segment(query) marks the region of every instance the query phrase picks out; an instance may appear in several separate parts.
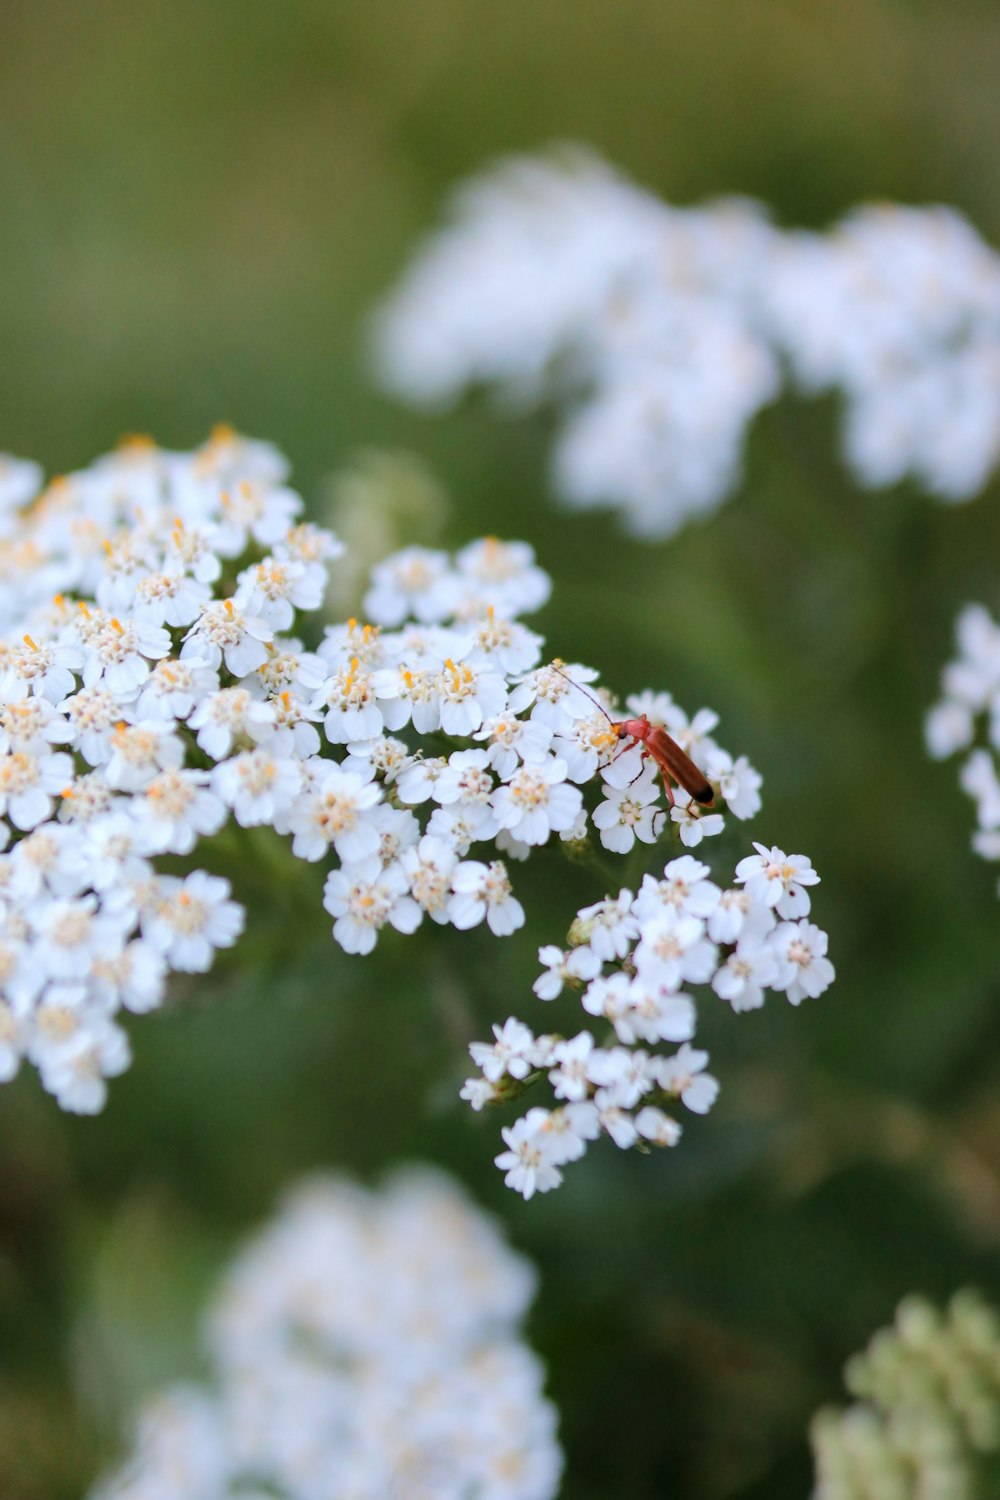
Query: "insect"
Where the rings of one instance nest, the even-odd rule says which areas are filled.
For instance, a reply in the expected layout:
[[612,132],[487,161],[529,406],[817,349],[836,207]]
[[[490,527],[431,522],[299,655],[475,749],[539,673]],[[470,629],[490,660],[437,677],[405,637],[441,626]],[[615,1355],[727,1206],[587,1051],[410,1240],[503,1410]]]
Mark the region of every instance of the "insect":
[[641,744],[643,758],[650,757],[656,764],[662,777],[668,801],[672,807],[674,799],[671,781],[678,785],[703,807],[709,808],[714,805],[714,792],[706,777],[685,752],[662,726],[652,724],[646,715],[620,720],[613,719],[604,706],[594,695],[573,680],[554,662],[553,669],[591,700],[607,719],[618,739]]

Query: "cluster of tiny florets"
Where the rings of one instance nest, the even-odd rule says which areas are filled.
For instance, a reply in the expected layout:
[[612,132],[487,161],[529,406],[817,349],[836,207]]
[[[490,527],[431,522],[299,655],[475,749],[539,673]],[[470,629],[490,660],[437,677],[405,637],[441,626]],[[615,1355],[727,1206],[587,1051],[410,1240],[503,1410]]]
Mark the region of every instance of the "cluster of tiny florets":
[[1000,626],[983,606],[969,605],[961,612],[956,625],[956,655],[942,672],[942,697],[926,717],[927,748],[934,759],[944,759],[956,753],[965,754],[959,777],[962,788],[975,801],[978,827],[971,840],[974,850],[989,861],[1000,861],[1000,780],[996,761],[1000,750]]
[[844,399],[846,456],[861,483],[879,487],[910,475],[946,501],[967,499],[981,489],[1000,458],[1000,260],[955,211],[874,205],[856,210],[828,234],[778,231],[760,205],[741,199],[678,210],[632,184],[586,153],[565,151],[560,157],[514,159],[459,190],[449,225],[431,239],[380,314],[376,332],[379,367],[385,383],[406,399],[433,407],[454,400],[469,384],[491,384],[516,408],[554,400],[564,413],[553,460],[557,492],[571,506],[614,505],[637,535],[666,536],[692,517],[715,509],[739,481],[747,425],[780,391],[786,368],[804,391],[838,390]]
[[983,1487],[983,1460],[994,1461],[1000,1446],[1000,1318],[975,1293],[957,1294],[943,1313],[921,1297],[908,1298],[899,1308],[893,1326],[876,1334],[866,1351],[849,1362],[845,1381],[858,1403],[844,1411],[828,1408],[817,1414],[811,1430],[817,1465],[813,1500],[970,1500],[993,1493],[992,1486]]
[[217,1500],[269,1496],[289,1500],[387,1500],[553,1500],[562,1468],[553,1406],[543,1397],[543,1370],[520,1333],[536,1285],[532,1267],[509,1249],[496,1228],[447,1178],[427,1171],[408,1171],[374,1195],[338,1178],[317,1178],[297,1188],[278,1217],[230,1266],[204,1324],[214,1377],[211,1387],[179,1386],[149,1401],[139,1418],[132,1457],[91,1491],[91,1500]]
[[[595,779],[605,792],[592,817],[604,846],[617,851],[655,839],[671,816],[689,845],[722,826],[682,796],[670,810],[636,750],[622,757],[608,712],[587,688],[597,675],[584,667],[541,665],[543,640],[517,618],[547,601],[551,583],[526,544],[485,539],[451,555],[413,546],[376,567],[364,605],[369,621],[328,626],[314,649],[306,649],[295,628],[324,601],[327,562],[340,551],[334,535],[299,520],[303,501],[288,487],[286,462],[272,447],[222,432],[195,453],[178,455],[138,441],[41,491],[36,467],[11,461],[3,468],[0,619],[0,930],[0,1077],[12,1077],[26,1056],[65,1108],[90,1113],[104,1104],[107,1078],[127,1068],[130,1047],[117,1013],[147,1011],[161,1004],[169,971],[202,972],[240,933],[244,918],[224,879],[197,869],[183,876],[158,872],[158,856],[188,856],[229,822],[286,835],[296,858],[330,865],[323,898],[337,942],[349,953],[368,953],[386,926],[410,934],[423,920],[510,935],[525,921],[501,854],[520,859],[550,839],[582,840],[590,823],[582,786]],[[733,760],[707,737],[715,716],[686,717],[665,694],[636,704],[671,727],[741,817],[756,811],[760,778],[744,759]]]
[[[474,1043],[469,1051],[481,1074],[467,1081],[462,1093],[475,1110],[519,1096],[534,1083],[549,1082],[555,1108],[536,1106],[501,1134],[508,1149],[496,1158],[508,1186],[528,1197],[560,1185],[563,1166],[582,1157],[590,1143],[605,1134],[620,1148],[676,1145],[681,1135],[678,1108],[705,1115],[717,1099],[718,1083],[707,1071],[708,1054],[692,1046],[697,1016],[692,987],[707,986],[737,1013],[762,1007],[767,991],[783,992],[792,1005],[821,994],[834,979],[826,933],[809,921],[809,890],[820,879],[807,858],[757,844],[755,853],[738,862],[734,884],[724,889],[710,879],[710,866],[687,854],[668,862],[660,879],[647,873],[637,893],[628,889],[579,911],[569,933],[569,947],[545,946],[538,953],[544,970],[533,988],[538,999],[550,1003],[568,990],[578,999],[591,1024],[574,1034],[538,1033],[515,1017],[494,1028],[493,1043]],[[666,1053],[661,1046],[680,1043],[679,1051]]]

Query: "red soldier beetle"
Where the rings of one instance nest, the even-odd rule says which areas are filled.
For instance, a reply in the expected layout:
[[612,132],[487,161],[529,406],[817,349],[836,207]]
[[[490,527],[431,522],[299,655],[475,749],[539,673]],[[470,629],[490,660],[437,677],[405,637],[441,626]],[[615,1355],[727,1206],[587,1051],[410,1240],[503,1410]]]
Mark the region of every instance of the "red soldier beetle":
[[[704,808],[714,807],[714,792],[707,778],[688,755],[667,732],[663,726],[652,724],[646,715],[616,721],[597,697],[572,679],[554,661],[551,666],[574,687],[588,697],[605,716],[618,739],[627,739],[642,746],[642,757],[649,756],[655,763],[661,774],[669,805],[674,805],[671,779]],[[624,746],[621,753],[632,746]]]

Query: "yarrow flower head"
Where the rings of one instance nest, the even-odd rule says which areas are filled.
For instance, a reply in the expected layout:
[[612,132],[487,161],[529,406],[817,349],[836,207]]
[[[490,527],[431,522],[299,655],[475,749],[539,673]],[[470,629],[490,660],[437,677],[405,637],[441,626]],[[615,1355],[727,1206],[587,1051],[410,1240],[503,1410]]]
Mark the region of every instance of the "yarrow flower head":
[[230,1265],[205,1319],[205,1337],[212,1368],[211,1385],[168,1388],[148,1402],[138,1418],[133,1453],[90,1491],[89,1500],[210,1500],[249,1495],[280,1495],[285,1500],[322,1500],[349,1495],[359,1500],[466,1500],[554,1500],[563,1462],[555,1434],[555,1411],[543,1394],[543,1369],[522,1338],[521,1326],[536,1283],[532,1267],[508,1248],[495,1226],[448,1178],[430,1171],[410,1169],[373,1194],[337,1177],[316,1177],[291,1192],[280,1213]]
[[[625,883],[577,912],[567,949],[545,948],[537,995],[548,1003],[575,988],[593,1032],[540,1037],[511,1019],[475,1054],[484,1071],[466,1093],[476,1107],[549,1076],[558,1106],[509,1129],[510,1173],[524,1192],[547,1190],[602,1131],[622,1146],[676,1141],[672,1103],[703,1111],[713,1093],[701,1051],[689,1050],[667,1065],[657,1046],[691,1042],[696,1019],[689,986],[709,985],[736,1010],[758,1007],[768,989],[798,1000],[821,993],[832,979],[825,934],[807,919],[814,873],[807,859],[758,844],[726,890],[688,853],[760,809],[760,775],[716,742],[717,714],[704,708],[689,716],[666,692],[641,692],[620,709],[588,665],[545,659],[544,640],[518,617],[546,601],[551,585],[526,544],[485,537],[452,555],[412,548],[378,566],[366,601],[370,618],[320,627],[307,616],[322,602],[326,563],[338,553],[336,537],[305,522],[276,450],[223,431],[190,455],[134,443],[13,510],[0,558],[0,1077],[11,1078],[26,1059],[65,1108],[93,1113],[131,1058],[123,1013],[144,1014],[162,1004],[171,972],[201,974],[239,938],[245,917],[226,879],[197,866],[217,833],[260,829],[288,842],[293,859],[321,866],[333,939],[349,955],[365,955],[422,927],[487,928],[499,939],[518,933],[527,919],[510,866],[547,846],[580,860],[608,855],[670,860],[635,890]],[[161,857],[192,861],[180,874]]]
[[551,400],[562,409],[552,466],[557,493],[570,507],[615,506],[635,534],[662,538],[718,506],[739,483],[745,434],[752,419],[779,393],[785,369],[803,392],[837,391],[844,397],[846,458],[860,483],[877,488],[913,475],[931,494],[956,502],[978,493],[1000,461],[1000,258],[955,210],[878,204],[856,209],[828,233],[779,231],[761,205],[740,198],[679,210],[629,182],[585,150],[563,150],[505,161],[457,190],[447,224],[429,239],[375,319],[375,354],[383,384],[408,401],[433,408],[452,402],[470,385],[493,385],[516,410]]

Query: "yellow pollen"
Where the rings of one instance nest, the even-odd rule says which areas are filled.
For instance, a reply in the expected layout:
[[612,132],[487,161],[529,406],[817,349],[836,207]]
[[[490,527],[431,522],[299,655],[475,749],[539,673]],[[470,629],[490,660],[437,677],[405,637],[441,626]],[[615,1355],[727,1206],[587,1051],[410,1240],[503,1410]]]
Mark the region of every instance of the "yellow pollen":
[[359,659],[355,656],[351,658],[350,667],[351,673],[352,675],[357,672],[359,664]]
[[128,728],[127,721],[121,720],[115,725],[116,730],[119,734],[124,733]]
[[224,603],[225,609],[231,620],[234,615],[234,605],[232,599],[226,599]]
[[280,698],[287,712],[290,708],[290,694],[288,690],[286,690],[281,693]]
[[357,620],[351,616],[347,622],[347,629],[349,634],[353,634],[357,626]]
[[109,557],[113,555],[113,548],[110,540],[106,538],[102,541],[103,548]]
[[493,623],[495,616],[495,608],[492,604],[487,607],[487,617],[490,623]]
[[62,799],[72,799],[74,795],[73,787],[66,787],[59,794]]
[[215,444],[224,444],[234,441],[238,435],[232,424],[221,422],[214,425],[211,432],[209,442]]
[[33,638],[26,633],[23,637],[24,644],[27,644],[30,649],[38,652],[39,648]]
[[124,628],[117,617],[112,617],[110,621],[111,627],[119,634],[124,634]]
[[401,674],[408,689],[413,687],[413,673],[408,669],[403,668]]
[[87,604],[83,601],[78,601],[77,607],[85,618],[90,619],[90,612]]
[[53,604],[60,610],[64,608],[64,596],[60,593],[58,593],[53,596]]

